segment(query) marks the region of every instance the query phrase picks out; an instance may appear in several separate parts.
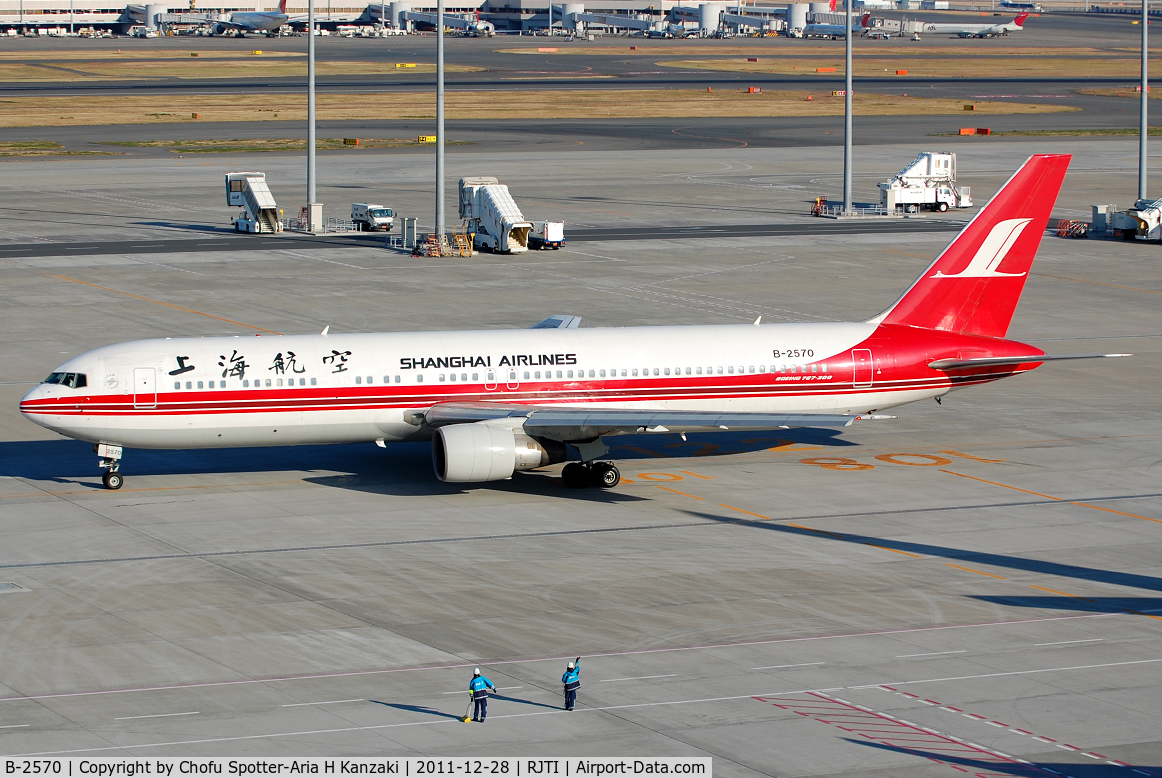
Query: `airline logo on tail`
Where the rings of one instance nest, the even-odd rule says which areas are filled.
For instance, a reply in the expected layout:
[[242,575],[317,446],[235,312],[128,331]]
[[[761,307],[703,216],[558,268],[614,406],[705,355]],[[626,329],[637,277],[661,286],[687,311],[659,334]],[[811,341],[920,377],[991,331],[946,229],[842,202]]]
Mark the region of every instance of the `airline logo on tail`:
[[945,274],[938,270],[931,278],[979,278],[1002,277],[1021,277],[1026,273],[1004,273],[997,270],[1025,228],[1033,220],[1029,218],[1003,220],[994,226],[969,263],[963,270],[954,274]]
[[1023,24],[1030,14],[1026,13],[1020,13],[1014,20],[1014,24],[1019,27],[1023,26]]

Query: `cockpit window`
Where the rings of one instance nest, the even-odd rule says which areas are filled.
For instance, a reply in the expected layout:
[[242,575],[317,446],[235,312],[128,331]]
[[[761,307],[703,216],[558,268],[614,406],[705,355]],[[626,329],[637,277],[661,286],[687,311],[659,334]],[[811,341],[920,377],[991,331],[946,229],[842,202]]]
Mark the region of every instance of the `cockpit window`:
[[59,384],[73,389],[87,387],[87,378],[86,374],[76,373],[61,373],[55,372],[45,379],[43,383],[48,384]]

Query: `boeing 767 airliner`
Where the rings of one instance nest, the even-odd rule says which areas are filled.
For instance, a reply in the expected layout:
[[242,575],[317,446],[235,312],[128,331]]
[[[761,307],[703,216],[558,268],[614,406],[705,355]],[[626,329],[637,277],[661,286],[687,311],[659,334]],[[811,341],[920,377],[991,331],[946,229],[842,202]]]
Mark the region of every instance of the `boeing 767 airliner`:
[[106,346],[68,360],[22,399],[20,409],[28,419],[64,435],[96,444],[108,489],[120,489],[122,447],[173,449],[431,440],[435,475],[447,482],[485,482],[567,460],[569,445],[581,456],[561,473],[568,485],[614,487],[621,480],[603,438],[625,434],[845,426],[873,412],[1026,372],[1048,360],[1117,355],[1046,355],[1038,348],[1005,338],[1069,163],[1069,155],[1035,155],[1026,162],[898,300],[877,317],[861,322],[672,326],[579,329],[576,316],[553,316],[529,329],[443,332],[156,339]]

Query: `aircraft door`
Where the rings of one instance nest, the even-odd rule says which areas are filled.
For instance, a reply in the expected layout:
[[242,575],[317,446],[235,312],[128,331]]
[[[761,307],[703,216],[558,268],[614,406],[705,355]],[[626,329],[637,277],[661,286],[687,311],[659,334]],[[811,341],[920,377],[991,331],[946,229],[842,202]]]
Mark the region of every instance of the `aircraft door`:
[[133,402],[135,408],[155,408],[157,403],[156,380],[156,370],[152,368],[135,368],[133,372],[134,387]]
[[506,388],[510,390],[515,390],[519,388],[519,379],[517,369],[514,367],[505,368],[506,384]]
[[485,389],[488,391],[494,391],[497,387],[497,381],[495,369],[489,368],[486,373],[485,380]]
[[872,387],[874,376],[874,365],[871,349],[853,349],[851,353],[853,366],[853,385],[856,388],[867,387]]

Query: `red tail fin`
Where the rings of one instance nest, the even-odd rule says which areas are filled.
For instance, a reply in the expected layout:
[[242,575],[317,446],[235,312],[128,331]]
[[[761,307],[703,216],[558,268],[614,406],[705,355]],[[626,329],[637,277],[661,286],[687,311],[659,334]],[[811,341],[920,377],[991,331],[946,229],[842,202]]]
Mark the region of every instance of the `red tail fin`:
[[865,13],[859,22],[859,26],[866,29],[871,17],[871,13]]
[[1014,20],[1014,24],[1019,27],[1022,27],[1029,15],[1028,13],[1020,13]]
[[872,321],[1002,338],[1006,333],[1037,251],[1072,155],[1035,155],[1026,162],[888,311]]
[[286,8],[287,0],[280,0],[278,8],[280,13],[286,15]]

